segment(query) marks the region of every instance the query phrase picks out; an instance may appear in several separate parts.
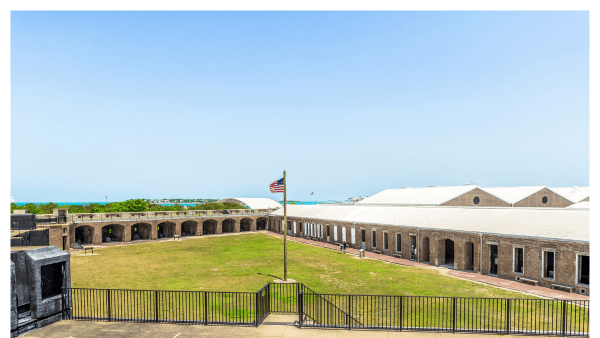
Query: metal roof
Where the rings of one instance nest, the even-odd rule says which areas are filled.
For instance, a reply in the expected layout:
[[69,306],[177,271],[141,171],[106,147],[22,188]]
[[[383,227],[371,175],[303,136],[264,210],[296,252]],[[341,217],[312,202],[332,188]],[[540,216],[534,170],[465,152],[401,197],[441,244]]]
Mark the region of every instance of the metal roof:
[[589,208],[590,202],[580,202],[576,203],[566,207],[568,209],[585,209],[589,210]]
[[580,202],[590,196],[589,187],[578,187],[568,187],[548,188],[552,191],[570,201],[574,203]]
[[359,205],[440,205],[457,197],[478,187],[475,183],[461,186],[436,186],[417,188],[388,189],[355,203]]
[[274,209],[283,207],[278,202],[271,199],[265,198],[225,198],[227,199],[222,199],[218,201],[219,203],[230,202],[237,203],[250,208],[251,209]]
[[[378,207],[314,205],[287,205],[287,215],[291,217],[310,218],[332,221],[366,223],[396,226],[405,226],[426,229],[444,230],[529,237],[575,241],[589,242],[589,210],[585,210],[558,208],[517,208],[495,207],[441,207],[437,206],[417,207],[413,206],[401,207]],[[283,209],[275,210],[271,215],[278,216],[283,216]]]
[[514,204],[538,192],[546,187],[542,185],[535,185],[531,186],[511,187],[503,187],[481,188],[480,189],[510,204]]

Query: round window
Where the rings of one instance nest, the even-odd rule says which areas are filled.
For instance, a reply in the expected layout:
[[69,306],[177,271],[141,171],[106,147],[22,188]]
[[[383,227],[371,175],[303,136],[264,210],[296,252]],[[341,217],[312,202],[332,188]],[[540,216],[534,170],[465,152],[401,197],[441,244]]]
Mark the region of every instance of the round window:
[[549,201],[548,200],[547,196],[543,196],[542,201],[543,204],[545,204]]
[[473,203],[476,205],[478,205],[480,201],[479,197],[476,196],[473,200]]

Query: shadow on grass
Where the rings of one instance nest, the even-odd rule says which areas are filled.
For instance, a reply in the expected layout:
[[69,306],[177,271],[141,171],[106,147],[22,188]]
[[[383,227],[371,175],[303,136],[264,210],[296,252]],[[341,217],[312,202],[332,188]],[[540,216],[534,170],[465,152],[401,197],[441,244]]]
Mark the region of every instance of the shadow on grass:
[[259,273],[256,274],[260,275],[269,276],[274,278],[277,279],[282,279],[281,277],[269,274]]

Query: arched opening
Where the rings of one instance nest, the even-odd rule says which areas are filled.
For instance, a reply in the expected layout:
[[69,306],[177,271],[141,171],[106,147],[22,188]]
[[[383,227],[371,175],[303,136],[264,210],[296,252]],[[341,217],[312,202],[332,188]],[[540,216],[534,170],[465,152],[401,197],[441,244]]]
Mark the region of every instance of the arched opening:
[[124,226],[116,224],[112,224],[102,227],[102,243],[118,242],[122,242],[123,240],[124,230]]
[[203,234],[207,235],[208,234],[216,234],[217,232],[217,221],[212,219],[211,219],[203,222]]
[[430,242],[428,237],[424,237],[423,240],[421,256],[421,261],[424,263],[429,263],[430,259]]
[[464,270],[473,270],[474,264],[474,243],[470,242],[466,242],[464,246],[464,251],[465,249],[464,255],[465,259],[464,266]]
[[245,218],[240,221],[240,232],[249,231],[251,231],[252,225],[253,220],[249,218]]
[[82,244],[92,244],[93,241],[94,229],[93,227],[86,225],[79,225],[75,230],[75,239],[77,243]]
[[439,264],[449,268],[454,269],[454,242],[450,239],[443,239],[439,241],[439,254],[438,256],[440,260]]
[[267,226],[267,219],[263,217],[264,218],[259,218],[257,221],[257,230],[266,230]]
[[182,236],[197,236],[197,232],[198,222],[190,220],[188,221],[182,222]]
[[222,222],[222,233],[233,233],[235,228],[235,220],[231,219],[227,219]]
[[138,240],[146,240],[150,239],[151,231],[151,225],[146,223],[138,223],[131,226],[131,241]]
[[175,233],[175,230],[176,224],[172,222],[163,222],[157,225],[157,234],[158,238],[164,238],[173,237]]

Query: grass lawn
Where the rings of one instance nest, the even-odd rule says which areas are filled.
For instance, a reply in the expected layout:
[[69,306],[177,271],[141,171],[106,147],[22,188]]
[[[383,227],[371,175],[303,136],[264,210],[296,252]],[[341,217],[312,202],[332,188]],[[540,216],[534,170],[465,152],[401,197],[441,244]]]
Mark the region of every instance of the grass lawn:
[[[283,239],[259,233],[249,233],[241,235],[213,237],[113,247],[97,250],[97,255],[89,256],[72,255],[71,260],[72,287],[163,290],[214,291],[243,291],[254,292],[267,283],[283,276]],[[401,266],[368,259],[358,259],[354,256],[294,242],[288,242],[288,276],[320,293],[337,293],[403,295],[536,298],[519,293],[441,275],[438,270]]]

